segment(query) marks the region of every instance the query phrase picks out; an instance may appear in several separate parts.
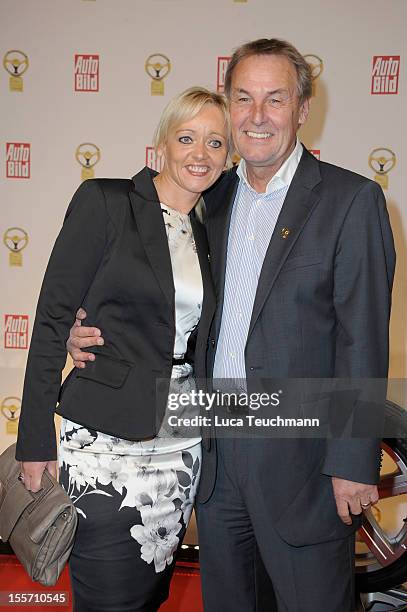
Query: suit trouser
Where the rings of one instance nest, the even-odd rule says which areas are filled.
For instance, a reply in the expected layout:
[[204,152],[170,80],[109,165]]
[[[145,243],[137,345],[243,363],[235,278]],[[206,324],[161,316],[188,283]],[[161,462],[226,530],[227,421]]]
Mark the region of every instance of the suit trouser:
[[[262,505],[255,477],[255,440],[218,440],[218,468],[215,489],[210,499],[205,504],[197,503],[197,516],[200,547],[200,564],[205,612],[271,612],[276,606],[272,600],[265,604],[258,578],[261,571],[258,555],[258,550],[274,588],[278,612],[352,612],[354,608],[353,578],[354,566],[354,538],[352,537],[316,545],[294,547],[283,541],[273,527],[270,516]],[[270,467],[270,478],[274,477]]]

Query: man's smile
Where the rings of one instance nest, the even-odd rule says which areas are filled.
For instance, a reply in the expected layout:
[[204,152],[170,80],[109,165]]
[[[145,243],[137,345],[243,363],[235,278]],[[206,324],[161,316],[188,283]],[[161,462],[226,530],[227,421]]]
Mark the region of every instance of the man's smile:
[[245,129],[244,134],[251,138],[256,139],[264,140],[270,138],[271,138],[272,134],[268,132],[255,132],[246,130]]

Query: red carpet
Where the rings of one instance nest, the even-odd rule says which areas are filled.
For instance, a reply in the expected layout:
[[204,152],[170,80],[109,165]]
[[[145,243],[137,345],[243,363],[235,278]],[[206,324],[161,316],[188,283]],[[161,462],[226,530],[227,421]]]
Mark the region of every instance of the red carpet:
[[[56,586],[47,588],[31,581],[26,574],[24,569],[15,557],[11,555],[0,555],[0,608],[5,610],[7,606],[15,612],[25,612],[28,607],[34,607],[36,612],[58,612],[72,612],[71,604],[65,605],[42,605],[38,603],[23,606],[14,604],[10,606],[5,605],[5,592],[22,593],[36,593],[47,594],[64,592],[69,594],[69,601],[71,597],[69,576],[66,567]],[[199,571],[195,564],[178,563],[176,568],[171,587],[170,599],[161,607],[160,612],[202,612]]]

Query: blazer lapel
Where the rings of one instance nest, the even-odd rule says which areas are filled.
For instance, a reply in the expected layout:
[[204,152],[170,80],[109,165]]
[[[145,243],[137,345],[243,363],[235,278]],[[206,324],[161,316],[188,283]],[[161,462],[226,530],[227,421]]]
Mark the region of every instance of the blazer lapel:
[[288,191],[265,256],[258,284],[248,335],[249,338],[269,294],[285,261],[298,238],[313,209],[320,199],[318,193],[312,190],[321,180],[318,161],[304,148],[301,160]]
[[139,234],[148,259],[159,284],[169,304],[173,306],[175,293],[170,255],[167,237],[161,209],[157,194],[152,179],[157,174],[149,168],[145,168],[133,177],[134,188],[129,193]]

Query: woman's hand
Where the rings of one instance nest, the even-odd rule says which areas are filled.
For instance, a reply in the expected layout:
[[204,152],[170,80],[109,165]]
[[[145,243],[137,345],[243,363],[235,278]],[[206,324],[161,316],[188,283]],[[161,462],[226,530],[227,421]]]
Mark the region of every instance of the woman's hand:
[[70,334],[67,343],[66,342],[67,349],[73,360],[75,367],[83,369],[86,365],[86,361],[94,361],[96,356],[92,353],[85,352],[81,349],[97,345],[99,346],[104,344],[104,340],[101,336],[101,332],[98,328],[90,327],[82,327],[81,321],[86,318],[87,314],[85,310],[81,308],[79,308],[76,314],[76,319],[74,324],[70,330]]
[[42,462],[21,462],[21,480],[28,491],[36,492],[41,489],[41,483],[42,475],[45,469],[57,480],[58,467],[58,463],[55,459],[54,461]]

